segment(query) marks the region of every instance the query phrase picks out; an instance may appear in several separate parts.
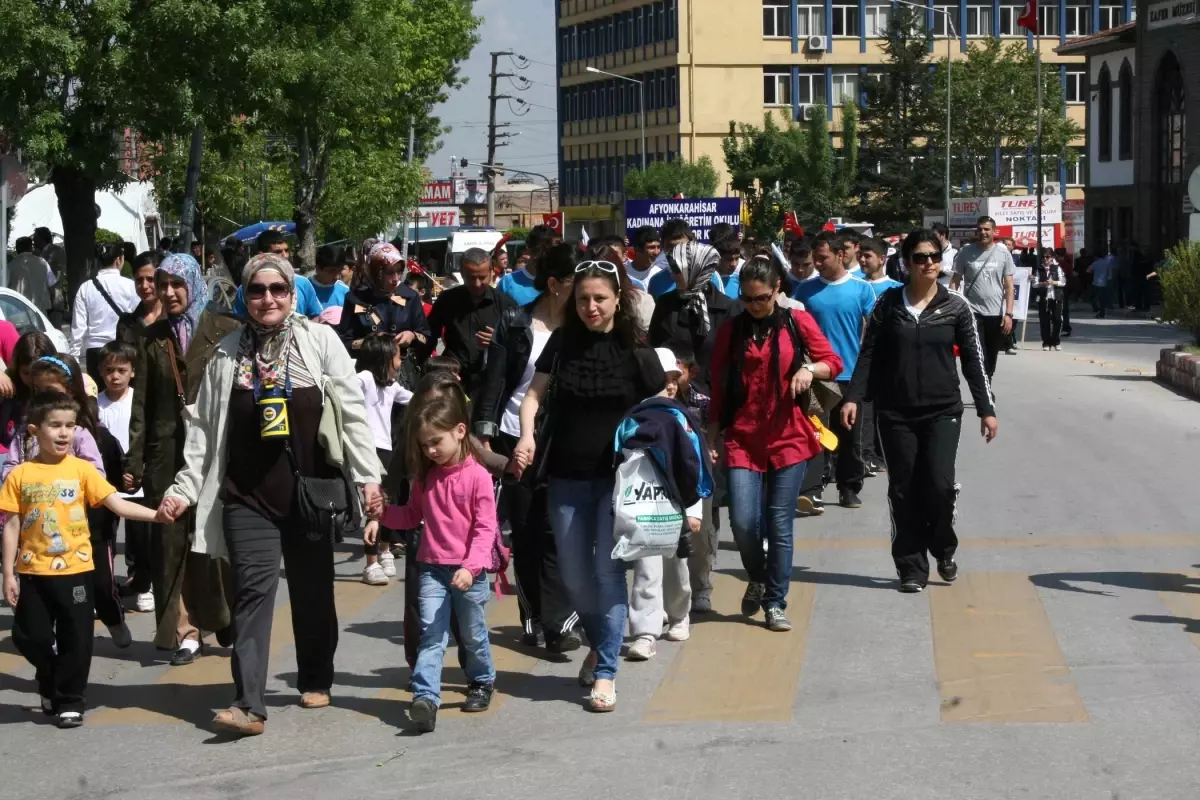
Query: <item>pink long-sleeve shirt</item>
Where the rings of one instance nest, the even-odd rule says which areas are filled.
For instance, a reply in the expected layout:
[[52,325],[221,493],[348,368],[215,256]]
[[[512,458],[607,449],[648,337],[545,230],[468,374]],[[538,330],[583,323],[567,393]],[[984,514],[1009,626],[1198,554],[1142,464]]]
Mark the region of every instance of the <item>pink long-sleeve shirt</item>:
[[383,525],[393,529],[412,529],[424,522],[425,528],[420,540],[417,557],[419,563],[463,567],[476,576],[491,565],[494,545],[499,533],[493,485],[489,473],[471,456],[459,464],[449,467],[433,466],[423,480],[412,480],[408,503],[404,506],[389,505],[381,520]]

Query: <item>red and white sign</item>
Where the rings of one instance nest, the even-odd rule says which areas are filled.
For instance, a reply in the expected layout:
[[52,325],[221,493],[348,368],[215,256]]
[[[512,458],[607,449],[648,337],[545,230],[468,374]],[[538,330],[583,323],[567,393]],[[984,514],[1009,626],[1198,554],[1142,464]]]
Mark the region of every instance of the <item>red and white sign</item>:
[[423,190],[420,200],[421,204],[431,204],[452,205],[454,202],[454,188],[452,182],[448,181],[432,181],[424,184]]
[[[1037,240],[1037,229],[1036,225],[997,225],[996,236],[1001,239],[1012,238],[1017,249],[1025,249],[1035,247]],[[1042,231],[1042,246],[1053,248],[1062,246],[1063,241],[1061,224],[1043,224]]]
[[421,207],[419,211],[421,227],[460,227],[460,210],[456,207],[435,207]]
[[482,205],[487,203],[487,185],[485,181],[461,178],[455,178],[451,180],[441,180],[429,181],[424,184],[420,202],[425,205]]
[[563,211],[551,213],[542,213],[543,224],[551,229],[555,233],[562,235],[564,230],[565,221]]
[[[1002,196],[983,198],[959,198],[951,201],[950,220],[947,224],[951,227],[974,227],[979,216],[991,216],[998,226],[1005,225],[1037,225],[1037,197],[1032,195],[1026,196]],[[1043,195],[1042,200],[1042,225],[1061,223],[1063,219],[1062,197],[1058,195]]]

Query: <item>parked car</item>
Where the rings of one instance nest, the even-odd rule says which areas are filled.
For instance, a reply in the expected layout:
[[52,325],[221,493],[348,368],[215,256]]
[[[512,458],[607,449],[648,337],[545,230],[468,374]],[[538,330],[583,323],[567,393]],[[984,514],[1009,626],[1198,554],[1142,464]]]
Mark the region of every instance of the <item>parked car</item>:
[[0,315],[9,322],[22,334],[31,331],[38,331],[46,334],[60,352],[69,352],[69,343],[63,332],[51,324],[47,317],[23,295],[13,290],[0,287]]

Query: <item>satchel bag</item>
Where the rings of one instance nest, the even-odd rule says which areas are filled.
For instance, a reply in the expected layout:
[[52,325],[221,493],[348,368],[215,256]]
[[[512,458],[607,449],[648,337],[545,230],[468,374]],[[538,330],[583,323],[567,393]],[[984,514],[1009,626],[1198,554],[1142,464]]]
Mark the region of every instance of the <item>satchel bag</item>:
[[[842,391],[835,381],[825,381],[814,377],[810,386],[796,398],[796,403],[806,415],[822,417],[831,412],[842,401]],[[789,313],[784,314],[784,323],[793,344],[794,352],[802,358],[801,365],[812,365],[811,351],[801,336],[793,316]],[[789,380],[800,367],[789,372]]]
[[285,441],[285,447],[296,481],[296,502],[298,514],[310,541],[319,541],[325,538],[336,538],[358,530],[362,525],[354,495],[354,488],[345,465],[338,467],[339,476],[334,478],[318,478],[301,476],[289,441]]

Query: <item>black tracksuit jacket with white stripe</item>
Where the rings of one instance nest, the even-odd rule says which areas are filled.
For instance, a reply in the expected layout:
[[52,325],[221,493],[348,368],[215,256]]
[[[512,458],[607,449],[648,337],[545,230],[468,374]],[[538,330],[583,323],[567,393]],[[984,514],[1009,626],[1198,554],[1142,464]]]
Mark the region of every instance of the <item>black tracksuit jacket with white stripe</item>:
[[873,401],[877,415],[913,419],[962,414],[963,406],[954,346],[958,346],[962,368],[980,417],[993,416],[995,411],[984,368],[983,351],[971,309],[963,296],[940,285],[935,296],[916,319],[904,305],[904,287],[891,288],[880,297],[870,317],[855,370],[845,399],[855,402]]

